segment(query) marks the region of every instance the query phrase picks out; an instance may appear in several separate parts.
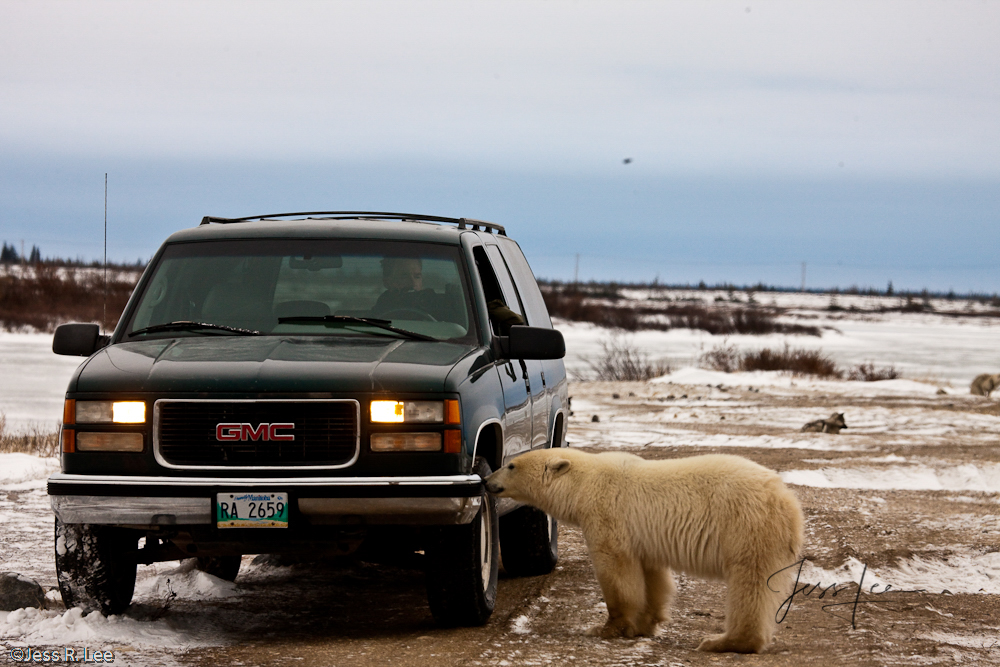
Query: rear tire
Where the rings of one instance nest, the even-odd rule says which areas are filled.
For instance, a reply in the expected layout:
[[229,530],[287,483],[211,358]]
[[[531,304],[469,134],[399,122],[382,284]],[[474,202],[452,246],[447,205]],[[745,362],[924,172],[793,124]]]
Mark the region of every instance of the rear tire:
[[[437,625],[449,627],[460,626],[479,626],[486,623],[494,610],[497,590],[499,545],[496,500],[484,488],[479,511],[468,525],[441,527],[431,539],[426,547],[428,603]],[[484,459],[477,457],[473,471],[485,479],[492,471]]]
[[558,522],[537,508],[526,506],[513,511],[500,519],[500,533],[501,555],[504,569],[510,576],[537,576],[552,573],[558,560]]
[[59,589],[66,608],[81,607],[87,612],[98,610],[105,615],[119,614],[129,607],[134,591],[137,567],[138,533],[132,530],[108,526],[85,524],[64,524],[56,518],[55,527],[55,562]]
[[197,558],[196,568],[201,571],[227,581],[231,582],[235,580],[240,570],[242,560],[242,556],[203,556]]

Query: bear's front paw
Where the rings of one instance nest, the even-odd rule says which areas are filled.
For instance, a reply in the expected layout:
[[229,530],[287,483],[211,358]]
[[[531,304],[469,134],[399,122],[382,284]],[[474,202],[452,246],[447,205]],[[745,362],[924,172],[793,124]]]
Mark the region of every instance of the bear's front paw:
[[702,640],[698,648],[699,651],[710,652],[723,652],[728,650],[724,647],[726,634],[717,634],[715,635],[711,635]]
[[631,638],[640,634],[634,626],[624,623],[617,623],[610,621],[605,624],[592,627],[587,631],[587,635],[599,637],[603,639],[624,638]]

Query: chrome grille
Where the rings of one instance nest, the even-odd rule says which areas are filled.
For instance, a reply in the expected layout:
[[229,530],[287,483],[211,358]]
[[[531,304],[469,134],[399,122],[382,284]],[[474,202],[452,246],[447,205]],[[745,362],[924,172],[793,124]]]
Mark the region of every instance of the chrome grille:
[[[346,467],[357,459],[359,443],[359,404],[353,400],[244,400],[240,401],[160,400],[154,406],[154,452],[159,462],[167,467],[217,468]],[[291,441],[268,440],[263,438],[220,442],[216,436],[217,424],[238,424],[247,423],[255,430],[261,423],[292,423],[295,427],[282,429],[281,433],[295,436]]]

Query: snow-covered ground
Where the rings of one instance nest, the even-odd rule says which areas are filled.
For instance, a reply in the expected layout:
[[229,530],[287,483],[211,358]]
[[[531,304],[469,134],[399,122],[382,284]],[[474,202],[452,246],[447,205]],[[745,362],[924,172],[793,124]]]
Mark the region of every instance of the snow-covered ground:
[[[732,336],[725,340],[740,347],[792,346],[822,349],[843,367],[864,362],[897,367],[904,379],[871,383],[814,380],[777,373],[722,373],[696,368],[698,357],[724,340],[696,331],[639,332],[626,339],[652,359],[668,359],[675,370],[667,376],[619,390],[608,384],[576,383],[568,439],[571,446],[668,454],[684,450],[794,454],[793,464],[778,468],[787,483],[815,491],[858,490],[857,512],[877,515],[892,492],[951,494],[932,496],[953,506],[993,504],[1000,515],[1000,463],[993,457],[951,456],[950,447],[994,451],[1000,431],[1000,413],[982,409],[989,401],[968,395],[968,381],[981,372],[1000,372],[999,329],[991,318],[956,319],[924,314],[882,314],[832,319],[822,312],[811,323],[827,328],[823,336]],[[113,647],[134,664],[174,664],[180,649],[227,645],[233,637],[203,625],[205,618],[190,611],[204,604],[216,604],[213,619],[236,625],[248,583],[276,577],[274,567],[248,556],[236,585],[196,571],[189,562],[140,567],[133,613],[113,618],[63,609],[56,590],[52,553],[52,519],[44,479],[59,466],[56,460],[20,454],[0,454],[0,571],[16,571],[36,579],[48,589],[49,608],[0,612],[0,639],[8,647],[87,644],[90,648]],[[56,430],[66,384],[81,359],[52,355],[50,335],[0,333],[0,406],[10,430]],[[1000,553],[940,543],[890,563],[868,567],[865,581],[898,588],[1000,596]],[[578,377],[587,376],[586,360],[597,357],[611,332],[588,325],[557,322],[567,341],[569,370]],[[998,518],[976,511],[943,512],[920,519],[922,527],[931,531],[963,531],[1000,544]],[[825,569],[809,563],[802,576],[811,582],[857,581],[864,564],[851,556]],[[849,429],[839,436],[799,432],[802,423],[827,416],[831,410],[845,412]],[[518,617],[511,626],[516,637],[530,633],[527,617]],[[961,647],[961,637],[926,638]]]
[[0,411],[6,418],[6,429],[12,432],[30,432],[36,430],[45,433],[57,431],[62,419],[63,400],[68,383],[73,373],[84,359],[57,355],[51,351],[52,334],[0,332]]
[[[621,335],[622,340],[639,349],[652,361],[665,360],[675,369],[697,366],[700,356],[725,343],[741,349],[782,348],[786,343],[792,347],[822,351],[842,367],[847,368],[863,363],[874,363],[877,367],[892,366],[905,378],[930,381],[966,389],[974,377],[985,372],[1000,372],[1000,320],[989,318],[953,319],[934,315],[894,313],[833,319],[820,315],[806,323],[822,328],[822,337],[786,334],[713,336],[701,330],[676,329],[665,332],[645,331]],[[601,344],[610,340],[613,335],[606,329],[585,323],[555,321],[567,340],[567,368],[578,377],[585,378],[591,375],[587,361],[599,358],[602,351]]]

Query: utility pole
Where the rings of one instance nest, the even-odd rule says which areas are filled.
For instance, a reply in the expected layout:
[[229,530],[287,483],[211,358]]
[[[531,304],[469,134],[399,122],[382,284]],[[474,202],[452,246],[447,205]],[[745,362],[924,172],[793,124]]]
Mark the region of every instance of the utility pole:
[[580,254],[576,252],[575,258],[574,283],[574,287],[578,287],[578,280],[579,266]]
[[803,260],[802,265],[801,290],[803,293],[806,289],[806,262]]
[[107,277],[107,215],[108,181],[108,175],[106,172],[105,177],[104,208],[104,279],[103,312],[101,329],[104,330],[106,326],[107,316],[106,316],[108,284]]

